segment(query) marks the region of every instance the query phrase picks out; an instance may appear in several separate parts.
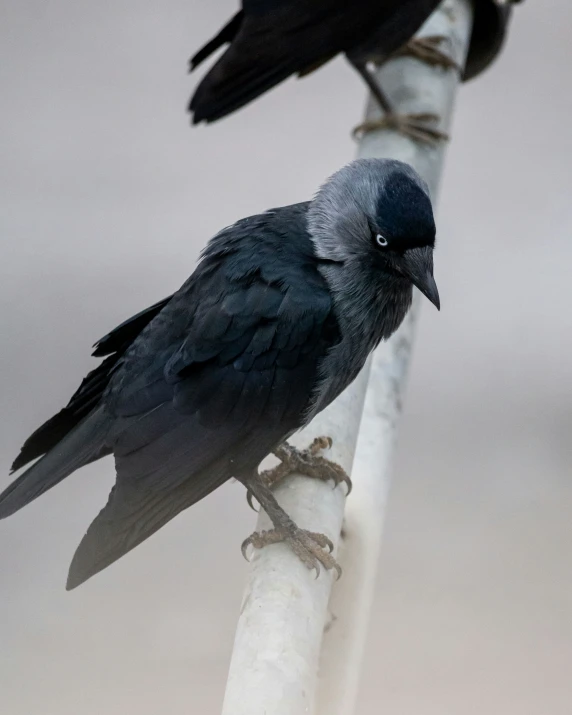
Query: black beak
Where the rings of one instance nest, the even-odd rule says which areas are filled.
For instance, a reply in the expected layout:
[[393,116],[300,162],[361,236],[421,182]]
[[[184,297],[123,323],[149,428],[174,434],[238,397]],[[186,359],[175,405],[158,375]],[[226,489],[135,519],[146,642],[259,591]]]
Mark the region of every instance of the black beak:
[[412,282],[429,300],[440,311],[440,300],[437,286],[433,276],[433,249],[430,245],[422,248],[416,248],[407,250],[404,255],[405,272],[407,276]]

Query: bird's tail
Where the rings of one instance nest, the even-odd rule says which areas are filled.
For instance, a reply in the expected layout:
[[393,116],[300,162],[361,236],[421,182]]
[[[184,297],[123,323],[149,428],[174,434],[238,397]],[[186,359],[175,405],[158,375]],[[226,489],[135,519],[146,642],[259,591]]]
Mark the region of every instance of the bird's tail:
[[158,473],[151,484],[145,485],[132,480],[118,479],[111,493],[107,504],[91,524],[76,551],[70,566],[66,589],[72,590],[122,557],[152,535],[181,512],[204,497],[228,479],[228,473],[221,464],[215,464],[201,473],[193,475],[191,479],[172,489],[161,487],[164,482]]
[[91,413],[45,455],[29,468],[0,494],[0,519],[6,518],[22,508],[64,479],[77,469],[111,451],[105,447],[105,438],[110,421],[103,412],[102,407]]
[[242,10],[233,16],[229,22],[222,28],[220,32],[200,49],[191,59],[189,63],[189,70],[192,71],[214,52],[223,45],[231,42],[237,34],[243,19],[243,14]]

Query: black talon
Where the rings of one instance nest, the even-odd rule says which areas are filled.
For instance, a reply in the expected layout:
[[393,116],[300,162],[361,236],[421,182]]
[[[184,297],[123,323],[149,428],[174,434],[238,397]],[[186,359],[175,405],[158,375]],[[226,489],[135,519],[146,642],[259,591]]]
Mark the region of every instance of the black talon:
[[247,490],[247,497],[246,495],[247,502],[251,509],[257,513],[259,513],[259,509],[254,506],[253,501],[254,496],[251,490]]

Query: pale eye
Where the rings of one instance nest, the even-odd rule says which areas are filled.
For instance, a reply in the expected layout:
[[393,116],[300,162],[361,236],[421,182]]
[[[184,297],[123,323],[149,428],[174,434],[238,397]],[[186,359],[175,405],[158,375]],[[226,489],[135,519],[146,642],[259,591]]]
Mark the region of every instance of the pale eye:
[[383,236],[384,235],[378,233],[376,236],[376,242],[378,246],[382,247],[386,247],[388,246],[388,242],[387,238]]

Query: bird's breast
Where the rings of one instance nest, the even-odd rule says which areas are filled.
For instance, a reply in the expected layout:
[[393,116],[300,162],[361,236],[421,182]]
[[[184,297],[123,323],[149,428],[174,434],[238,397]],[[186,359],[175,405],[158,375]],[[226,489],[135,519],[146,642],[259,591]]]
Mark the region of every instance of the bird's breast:
[[336,313],[340,328],[341,340],[329,349],[319,366],[319,378],[307,416],[306,423],[328,405],[347,387],[354,381],[365,364],[368,357],[381,341],[389,338],[399,326],[407,313],[412,301],[412,288],[410,283],[401,280],[387,283],[384,290],[380,290],[373,282],[368,285],[370,290],[350,293],[355,297],[351,300],[340,300],[337,306]]

